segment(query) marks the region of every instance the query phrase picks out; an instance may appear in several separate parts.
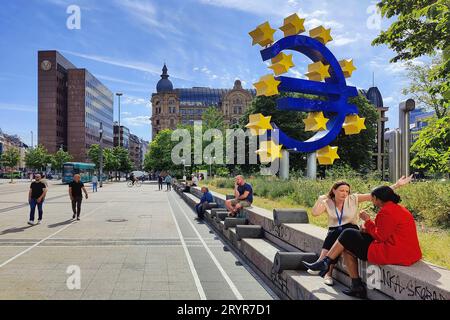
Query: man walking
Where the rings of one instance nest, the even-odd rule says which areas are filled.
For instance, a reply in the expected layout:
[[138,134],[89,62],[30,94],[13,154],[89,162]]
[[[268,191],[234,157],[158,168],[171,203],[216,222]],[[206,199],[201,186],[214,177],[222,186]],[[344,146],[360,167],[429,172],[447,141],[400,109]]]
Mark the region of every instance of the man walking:
[[81,207],[82,199],[83,199],[82,194],[82,190],[85,194],[85,198],[88,199],[88,194],[84,186],[83,182],[80,181],[81,178],[79,174],[75,174],[73,178],[74,180],[69,185],[69,195],[71,200],[73,213],[72,219],[75,219],[75,216],[78,221],[80,220]]
[[96,175],[95,174],[92,178],[92,186],[93,192],[97,192],[98,179]]
[[166,191],[171,191],[172,179],[172,178],[169,173],[168,173],[165,178],[164,181],[166,183],[167,189]]
[[41,175],[36,173],[35,177],[35,181],[31,183],[29,191],[28,200],[30,207],[30,215],[29,219],[28,224],[32,226],[36,224],[34,223],[35,217],[35,213],[36,205],[38,208],[38,220],[37,224],[41,223],[43,216],[43,203],[47,192],[47,188],[45,184],[41,180]]

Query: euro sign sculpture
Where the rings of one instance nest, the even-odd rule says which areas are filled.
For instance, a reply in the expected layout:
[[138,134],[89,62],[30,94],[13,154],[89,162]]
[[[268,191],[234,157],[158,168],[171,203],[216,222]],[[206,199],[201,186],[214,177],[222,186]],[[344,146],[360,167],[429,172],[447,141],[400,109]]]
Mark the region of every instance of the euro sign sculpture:
[[[326,43],[332,40],[330,30],[321,26],[310,30],[310,36],[298,34],[305,31],[303,24],[304,20],[294,14],[284,19],[284,25],[280,28],[284,33],[285,37],[274,43],[273,36],[276,30],[271,28],[269,23],[265,22],[249,33],[253,40],[253,44],[259,44],[266,47],[261,52],[262,61],[270,60],[272,64],[269,68],[275,73],[262,76],[260,81],[254,84],[258,95],[271,96],[284,92],[309,94],[320,97],[320,99],[312,99],[296,97],[285,97],[277,99],[277,110],[307,112],[308,116],[304,121],[306,131],[316,131],[315,135],[306,141],[299,141],[290,137],[277,127],[275,123],[267,124],[269,118],[260,114],[251,116],[251,121],[247,126],[253,134],[261,134],[277,130],[280,145],[285,148],[306,153],[317,152],[319,164],[326,165],[333,164],[338,157],[337,148],[329,146],[338,136],[343,128],[346,134],[357,134],[365,127],[364,123],[365,119],[359,117],[357,107],[349,102],[349,98],[359,96],[356,87],[346,85],[346,78],[350,77],[355,69],[352,60],[344,60],[338,61],[331,51],[326,47]],[[281,76],[295,66],[292,60],[293,54],[286,55],[287,50],[300,53],[308,57],[313,63],[308,66],[307,80],[303,79]],[[279,149],[277,145],[273,142],[264,144],[258,152],[261,162],[271,162],[282,154],[265,149],[268,146]]]

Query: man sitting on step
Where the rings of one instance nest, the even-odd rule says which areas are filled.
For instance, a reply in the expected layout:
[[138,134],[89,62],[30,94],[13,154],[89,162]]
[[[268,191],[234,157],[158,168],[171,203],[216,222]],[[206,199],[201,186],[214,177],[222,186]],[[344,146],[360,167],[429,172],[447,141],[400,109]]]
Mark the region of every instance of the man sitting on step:
[[195,209],[198,215],[198,220],[203,220],[204,218],[204,214],[207,209],[210,209],[210,203],[214,202],[213,196],[212,195],[209,191],[207,187],[203,187],[202,186],[201,191],[203,194],[202,198],[200,199],[200,203],[195,206]]
[[242,208],[246,207],[250,207],[253,201],[253,190],[251,185],[245,182],[243,175],[238,175],[235,179],[235,190],[234,188],[235,199],[230,200],[226,200],[225,205],[229,212],[229,217],[236,217],[240,212]]

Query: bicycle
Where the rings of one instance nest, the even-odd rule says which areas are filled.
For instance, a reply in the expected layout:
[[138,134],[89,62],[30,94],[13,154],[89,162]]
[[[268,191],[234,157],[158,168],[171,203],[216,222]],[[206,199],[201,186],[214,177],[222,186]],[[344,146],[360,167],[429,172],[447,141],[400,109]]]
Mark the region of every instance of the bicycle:
[[128,187],[131,188],[134,186],[139,187],[141,187],[142,183],[140,180],[136,180],[134,183],[134,185],[132,181],[128,181],[127,184]]

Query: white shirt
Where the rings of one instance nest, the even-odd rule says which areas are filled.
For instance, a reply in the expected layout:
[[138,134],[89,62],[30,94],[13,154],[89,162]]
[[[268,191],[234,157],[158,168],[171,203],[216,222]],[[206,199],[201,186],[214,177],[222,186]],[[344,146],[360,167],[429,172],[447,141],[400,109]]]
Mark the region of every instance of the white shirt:
[[92,179],[92,183],[98,183],[98,179],[97,176],[93,176]]
[[[343,213],[342,217],[341,226],[349,223],[357,225],[359,221],[358,206],[359,205],[358,198],[358,194],[351,194],[344,200]],[[328,227],[338,227],[339,223],[338,218],[336,212],[336,208],[333,200],[324,195],[320,197],[326,202],[326,209],[328,216]],[[341,215],[340,209],[337,209],[338,214]]]

